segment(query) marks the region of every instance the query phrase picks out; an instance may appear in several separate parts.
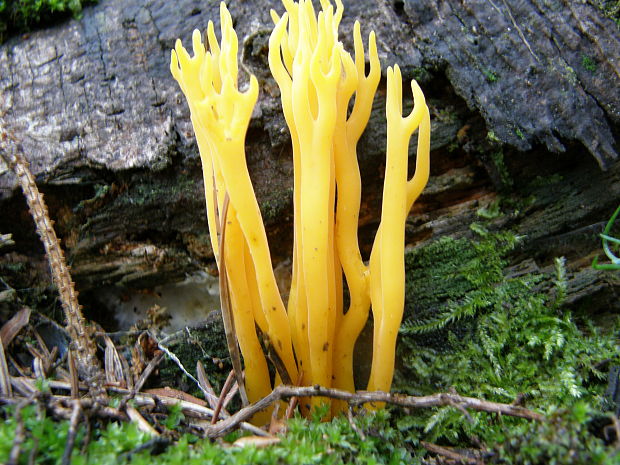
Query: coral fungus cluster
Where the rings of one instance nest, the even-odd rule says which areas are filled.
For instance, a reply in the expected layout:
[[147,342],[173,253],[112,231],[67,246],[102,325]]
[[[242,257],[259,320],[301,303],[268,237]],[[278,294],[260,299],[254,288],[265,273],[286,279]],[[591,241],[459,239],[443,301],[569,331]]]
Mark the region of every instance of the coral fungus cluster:
[[[429,178],[430,115],[423,94],[415,80],[411,82],[415,105],[409,116],[402,116],[402,78],[398,66],[387,68],[387,153],[381,219],[368,264],[360,256],[357,233],[362,184],[355,147],[367,123],[381,73],[374,32],[368,36],[369,73],[365,73],[366,57],[358,21],[353,30],[354,58],[338,39],[338,28],[344,11],[340,0],[334,8],[329,0],[321,0],[322,10],[317,15],[310,0],[284,0],[285,14],[270,13],[275,24],[269,43],[269,67],[280,89],[283,111],[292,139],[294,172],[294,235],[291,288],[286,306],[281,297],[274,276],[266,234],[246,164],[244,148],[245,135],[260,88],[256,78],[250,75],[249,87],[243,92],[238,89],[237,38],[228,9],[221,3],[221,43],[216,38],[212,21],[206,32],[207,51],[197,30],[193,36],[193,57],[178,42],[172,52],[171,71],[187,98],[202,162],[211,242],[230,297],[234,324],[245,366],[245,384],[250,402],[270,393],[273,384],[286,379],[306,385],[316,384],[353,391],[353,348],[372,308],[374,324],[373,355],[368,390],[389,390],[392,382],[396,339],[404,308],[404,232],[407,215]],[[257,330],[264,334],[280,362],[276,379],[272,381]],[[408,180],[408,154],[410,137],[418,129],[418,140],[415,175]],[[350,298],[348,309],[343,306],[343,288],[346,284]],[[335,413],[341,406],[334,402],[331,412]],[[220,240],[225,229],[225,241]]]

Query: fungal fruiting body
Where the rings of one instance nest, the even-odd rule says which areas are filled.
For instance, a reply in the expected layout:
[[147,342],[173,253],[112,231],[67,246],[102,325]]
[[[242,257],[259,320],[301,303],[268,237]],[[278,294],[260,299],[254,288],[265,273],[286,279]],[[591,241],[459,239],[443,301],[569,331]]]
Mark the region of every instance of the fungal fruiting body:
[[[318,384],[353,391],[353,348],[372,308],[374,327],[372,367],[367,389],[389,391],[393,376],[396,339],[404,310],[404,266],[405,222],[412,205],[426,184],[429,174],[430,118],[423,94],[416,81],[411,81],[415,107],[407,117],[402,116],[402,77],[398,66],[387,68],[387,152],[381,219],[368,265],[362,260],[357,233],[362,188],[356,150],[357,143],[369,120],[373,98],[379,83],[381,73],[374,32],[369,34],[367,58],[358,21],[353,28],[354,58],[337,38],[343,11],[342,1],[321,0],[322,9],[317,15],[310,0],[283,0],[286,13],[270,12],[275,25],[269,41],[269,67],[280,89],[282,109],[291,135],[294,172],[294,236],[291,286],[286,308],[278,292],[265,231],[248,172],[244,149],[245,135],[258,94],[258,81],[251,75],[247,91],[238,91],[237,40],[230,14],[223,2],[220,7],[221,43],[215,36],[213,22],[209,22],[206,35],[208,52],[198,31],[194,31],[192,57],[178,40],[172,53],[171,71],[186,96],[201,157],[211,243],[228,288],[235,327],[245,367],[245,382],[249,401],[254,401],[270,392],[272,383],[256,328],[267,337],[290,381],[305,385]],[[415,174],[408,180],[409,140],[417,129],[418,135]],[[343,308],[344,281],[350,294],[348,309]],[[219,244],[218,233],[222,225],[227,229],[224,244]],[[332,414],[343,408],[339,402],[332,403]],[[314,399],[313,404],[328,402],[324,399]],[[225,225],[219,223],[225,210]]]

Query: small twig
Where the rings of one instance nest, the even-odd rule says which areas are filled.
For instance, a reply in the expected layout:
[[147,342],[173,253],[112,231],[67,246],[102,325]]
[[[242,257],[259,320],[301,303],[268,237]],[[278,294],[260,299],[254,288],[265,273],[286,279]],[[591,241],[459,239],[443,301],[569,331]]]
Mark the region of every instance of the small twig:
[[[464,406],[458,403],[452,403],[448,405],[450,405],[460,411],[470,424],[473,424],[474,422],[473,418],[471,416]],[[457,391],[453,388],[454,387],[450,388],[449,393],[454,395],[458,395]],[[513,402],[512,405],[518,405],[517,403]]]
[[[136,407],[140,407],[155,408],[158,403],[167,407],[178,405],[186,417],[190,417],[202,420],[210,420],[214,413],[213,409],[199,405],[195,403],[171,397],[146,393],[136,393],[133,397]],[[57,406],[53,410],[59,417],[68,419],[70,415],[65,409],[59,407],[59,402],[66,402],[71,400],[69,396],[51,395],[49,397],[51,404]],[[119,419],[127,419],[118,410],[107,407],[102,407],[97,412],[98,414],[112,418]],[[240,428],[255,435],[264,436],[268,435],[265,431],[242,420],[242,423],[237,423]],[[70,391],[71,387],[69,382],[50,380],[48,385],[53,389]],[[108,393],[113,393],[126,396],[131,394],[130,390],[123,388],[112,386],[107,387]],[[15,383],[18,382],[26,386],[34,385],[34,381],[29,378],[17,378],[13,377],[11,381]],[[0,403],[11,404],[15,405],[19,401],[14,398],[0,397]],[[91,399],[87,398],[81,398],[82,407],[89,407],[94,404]],[[86,386],[82,385],[80,390],[86,390]],[[35,392],[34,388],[30,389],[29,393]],[[202,425],[198,428],[205,429]]]
[[222,410],[220,413],[220,417],[225,416],[227,417],[230,416],[226,410],[227,407],[232,400],[237,394],[239,391],[239,387],[236,381],[235,381],[226,396],[222,405]]
[[211,421],[211,424],[215,424],[218,419],[228,392],[229,392],[235,379],[235,373],[234,368],[229,374],[221,390],[220,395],[218,401],[214,410],[214,414]]
[[[297,405],[299,401],[299,397],[291,397],[285,413],[285,418],[289,420],[292,416],[294,412],[294,410]],[[303,371],[301,368],[298,373],[298,377],[295,386],[300,386],[302,382],[303,378]]]
[[139,392],[148,378],[163,359],[164,355],[164,352],[159,352],[147,365],[141,374],[136,383],[132,391]]
[[383,402],[410,408],[425,408],[443,406],[454,406],[459,405],[465,408],[524,418],[543,422],[545,416],[519,406],[493,402],[475,398],[467,397],[454,393],[441,393],[420,397],[389,393],[378,391],[371,392],[361,391],[355,393],[334,389],[323,388],[319,386],[295,387],[282,385],[277,387],[267,396],[255,403],[240,410],[230,417],[206,428],[206,436],[213,438],[222,436],[235,429],[237,424],[241,421],[246,421],[259,411],[263,410],[273,403],[285,398],[289,398],[295,396],[300,397],[323,396],[343,400],[354,406],[369,403]]
[[481,463],[477,459],[465,456],[445,447],[423,441],[420,441],[420,444],[429,451],[438,455],[440,455],[456,461],[461,464],[474,465]]
[[353,417],[353,411],[352,406],[349,405],[347,411],[347,418],[351,427],[358,435],[364,442],[366,438],[364,432],[357,426]]
[[78,429],[78,423],[82,412],[82,408],[80,400],[75,400],[73,404],[68,433],[64,451],[61,462],[62,465],[70,465],[71,461],[71,455],[73,450]]
[[290,419],[292,417],[299,400],[298,397],[292,397],[290,400],[285,413],[285,417],[286,419]]
[[7,465],[16,465],[19,463],[19,459],[21,452],[21,446],[25,440],[25,427],[21,412],[22,408],[27,404],[22,401],[21,403],[17,404],[15,409],[14,416],[16,423],[16,427],[14,433],[14,437]]
[[144,432],[153,436],[159,436],[159,434],[147,421],[140,413],[137,409],[129,405],[124,408],[130,420],[137,424],[138,429]]
[[202,365],[201,361],[197,361],[196,369],[198,382],[201,386],[203,391],[209,394],[206,399],[210,407],[214,409],[216,408],[218,401],[218,397],[215,392],[212,385],[209,381],[205,370],[203,365]]

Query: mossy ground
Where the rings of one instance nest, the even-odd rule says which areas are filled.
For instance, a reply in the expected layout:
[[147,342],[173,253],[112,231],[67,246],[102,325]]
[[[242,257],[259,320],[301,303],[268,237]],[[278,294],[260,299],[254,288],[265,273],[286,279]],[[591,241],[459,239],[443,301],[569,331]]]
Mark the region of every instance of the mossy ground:
[[397,425],[401,434],[450,446],[465,447],[483,443],[491,452],[492,463],[619,463],[613,448],[605,449],[602,425],[612,424],[610,406],[604,396],[609,368],[619,363],[617,344],[618,324],[603,329],[595,327],[586,317],[575,318],[562,303],[566,293],[566,273],[562,259],[557,259],[553,275],[535,274],[506,274],[507,256],[520,239],[509,232],[491,233],[477,224],[478,238],[443,238],[407,255],[409,278],[407,284],[408,304],[399,351],[400,368],[395,389],[421,395],[455,388],[460,394],[502,402],[521,402],[526,406],[549,416],[550,421],[538,426],[517,418],[498,418],[486,413],[471,412],[467,415],[452,406],[422,411],[398,418]]
[[[511,464],[618,464],[610,403],[603,397],[610,367],[620,364],[617,349],[617,327],[600,330],[582,316],[578,320],[562,305],[566,290],[566,278],[562,260],[558,259],[553,275],[507,274],[507,257],[520,239],[508,232],[491,233],[479,224],[474,238],[443,238],[407,254],[407,308],[399,350],[399,365],[395,389],[418,395],[455,389],[461,394],[507,403],[518,402],[547,416],[548,421],[540,423],[482,412],[465,412],[453,407],[408,411],[392,409],[375,414],[357,412],[352,422],[344,416],[327,423],[312,419],[294,419],[280,443],[263,449],[252,446],[241,448],[228,446],[240,433],[229,436],[222,444],[196,438],[186,431],[182,415],[177,412],[160,425],[167,437],[175,438],[170,444],[153,441],[130,424],[99,424],[88,433],[81,429],[71,463],[279,463],[424,463],[428,455],[424,441],[459,449],[481,450],[486,463]],[[36,463],[57,463],[62,455],[68,427],[67,422],[58,423],[30,406],[22,411],[26,432],[25,452],[37,446]],[[17,424],[11,408],[4,411],[6,420],[0,428],[0,461],[7,460]],[[176,366],[163,367],[161,376],[174,376]],[[190,365],[197,354],[181,354]],[[202,358],[205,347],[192,346]]]

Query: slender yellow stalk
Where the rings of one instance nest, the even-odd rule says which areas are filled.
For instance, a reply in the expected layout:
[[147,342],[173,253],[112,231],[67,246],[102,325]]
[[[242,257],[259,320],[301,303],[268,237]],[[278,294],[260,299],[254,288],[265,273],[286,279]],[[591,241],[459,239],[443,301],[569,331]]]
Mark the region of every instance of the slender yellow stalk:
[[[381,221],[371,256],[370,265],[371,297],[375,324],[374,335],[373,360],[368,390],[389,390],[393,376],[396,340],[404,309],[404,288],[405,278],[404,255],[404,237],[405,221],[412,203],[428,180],[429,172],[430,118],[423,94],[415,81],[410,82],[415,102],[412,112],[406,117],[402,117],[402,79],[400,70],[396,64],[393,70],[388,67],[386,112],[388,128],[388,136],[385,177]],[[411,134],[419,128],[419,139],[416,163],[416,173],[410,184],[407,179],[408,146]]]
[[334,207],[330,203],[331,145],[335,124],[337,83],[341,73],[338,47],[329,48],[330,38],[325,36],[330,32],[332,18],[329,11],[325,15],[319,14],[319,33],[318,40],[313,51],[306,31],[311,28],[310,14],[306,15],[304,22],[300,17],[300,39],[293,65],[293,112],[299,136],[301,155],[301,209],[301,255],[305,282],[312,287],[312,292],[306,292],[308,317],[308,334],[310,361],[313,382],[326,386],[331,386],[331,356],[333,347],[330,335],[330,320],[334,318],[335,309],[329,295],[329,253],[332,246],[329,242],[329,210]]
[[[228,210],[226,218],[226,230],[225,259],[227,264],[235,265],[226,268],[231,299],[234,324],[240,348],[245,364],[245,386],[249,402],[253,403],[269,394],[272,389],[266,360],[256,332],[253,308],[258,303],[253,300],[251,290],[246,277],[245,261],[246,257],[244,253],[246,248],[245,243],[235,210],[231,205]],[[253,420],[258,424],[263,424],[269,421],[271,410],[265,410],[256,415]]]
[[[343,57],[346,71],[346,79],[356,86],[349,90],[344,83],[339,96],[337,130],[334,139],[338,193],[335,238],[350,294],[350,305],[342,320],[335,338],[334,357],[334,387],[354,391],[353,366],[353,352],[356,341],[367,320],[370,304],[368,285],[368,269],[363,263],[359,249],[357,232],[361,197],[361,182],[356,151],[356,145],[369,119],[373,98],[380,79],[380,68],[374,33],[369,36],[370,73],[365,76],[365,62],[359,22],[355,22],[354,29],[355,61],[354,68],[348,65],[350,58]],[[348,120],[346,115],[348,102],[353,91],[355,92],[355,104]]]

